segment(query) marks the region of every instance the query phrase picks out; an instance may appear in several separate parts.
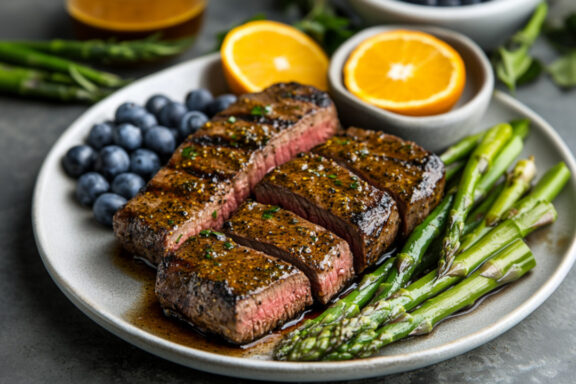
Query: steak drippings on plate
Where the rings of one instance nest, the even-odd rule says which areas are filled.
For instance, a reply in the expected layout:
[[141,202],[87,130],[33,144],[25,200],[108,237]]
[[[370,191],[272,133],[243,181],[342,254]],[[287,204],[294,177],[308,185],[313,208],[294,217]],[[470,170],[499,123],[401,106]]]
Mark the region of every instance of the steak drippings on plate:
[[243,95],[231,107],[217,115],[199,131],[189,137],[176,151],[165,167],[153,177],[145,189],[118,211],[114,218],[114,234],[128,251],[143,257],[156,264],[165,256],[176,249],[190,237],[207,228],[219,228],[230,215],[247,197],[254,186],[273,168],[325,141],[335,133],[339,124],[334,106],[327,94],[312,87],[291,83],[274,85],[259,93]]

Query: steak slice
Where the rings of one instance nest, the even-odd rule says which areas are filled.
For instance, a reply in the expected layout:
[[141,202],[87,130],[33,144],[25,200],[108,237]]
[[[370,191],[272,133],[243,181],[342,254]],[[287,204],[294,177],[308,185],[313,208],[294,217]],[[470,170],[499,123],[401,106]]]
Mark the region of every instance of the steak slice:
[[315,299],[322,304],[327,304],[350,280],[354,276],[353,263],[353,257],[346,242],[329,231],[277,206],[266,205],[251,201],[244,202],[240,207],[224,225],[224,229],[236,242],[277,257],[294,265],[306,274],[310,281]]
[[445,183],[445,172],[444,165],[438,156],[425,150],[413,142],[403,140],[398,137],[380,132],[356,128],[352,127],[346,130],[345,134],[334,137],[315,149],[314,152],[334,160],[349,169],[372,185],[389,193],[396,201],[402,219],[401,234],[406,237],[435,207],[440,201],[442,197]]
[[156,294],[165,313],[192,323],[201,329],[217,334],[235,344],[244,344],[257,339],[298,314],[312,302],[309,282],[305,275],[292,265],[258,251],[240,245],[218,232],[203,230],[199,235],[188,239],[178,250],[164,258],[159,264],[155,288]]
[[155,175],[144,190],[115,214],[114,221],[114,233],[125,248],[155,263],[189,238],[203,229],[220,226],[249,194],[254,185],[268,172],[276,166],[289,160],[302,151],[307,151],[334,135],[338,127],[336,111],[327,94],[309,86],[289,83],[273,85],[260,93],[244,95],[228,109],[219,114],[177,148],[165,168]]
[[344,239],[350,244],[354,257],[354,265],[357,273],[374,264],[395,239],[399,225],[399,217],[395,201],[385,192],[377,189],[359,178],[350,171],[331,160],[318,155],[305,154],[277,168],[266,176],[254,189],[256,199],[262,203],[279,205],[311,221],[328,229]]

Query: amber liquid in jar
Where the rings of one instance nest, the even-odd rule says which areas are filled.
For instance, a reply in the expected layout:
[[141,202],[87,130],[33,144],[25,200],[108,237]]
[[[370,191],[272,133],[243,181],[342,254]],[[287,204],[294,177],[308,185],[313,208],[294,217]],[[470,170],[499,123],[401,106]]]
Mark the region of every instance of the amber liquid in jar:
[[170,39],[192,37],[196,35],[201,25],[206,4],[206,0],[67,0],[67,10],[72,19],[76,36],[80,39],[105,38],[130,39],[143,38],[159,32],[163,39]]

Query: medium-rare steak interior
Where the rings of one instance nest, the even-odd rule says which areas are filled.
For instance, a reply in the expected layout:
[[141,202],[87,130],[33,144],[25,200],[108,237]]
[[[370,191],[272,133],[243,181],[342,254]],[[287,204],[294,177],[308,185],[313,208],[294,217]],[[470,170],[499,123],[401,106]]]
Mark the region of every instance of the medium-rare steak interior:
[[397,203],[401,217],[401,232],[403,236],[408,235],[430,212],[440,201],[443,193],[445,181],[444,176],[444,165],[438,156],[427,151],[413,142],[407,141],[395,136],[379,132],[352,127],[347,129],[344,135],[339,135],[330,139],[324,144],[314,149],[314,152],[332,159],[345,166],[360,177],[376,187],[389,193]]
[[312,303],[310,284],[305,275],[292,265],[253,249],[241,246],[221,233],[209,230],[202,230],[199,235],[189,238],[177,251],[162,260],[158,267],[155,291],[162,307],[166,314],[192,322],[201,329],[218,334],[235,344],[243,344],[260,337],[284,322],[300,313],[304,308]]
[[246,198],[255,184],[270,170],[294,157],[298,153],[306,151],[323,142],[335,133],[339,125],[335,109],[327,94],[312,87],[289,83],[273,85],[260,93],[243,95],[228,109],[217,115],[200,130],[191,136],[177,149],[165,168],[155,176],[146,188],[117,212],[114,218],[114,233],[126,250],[146,258],[156,264],[166,255],[180,246],[187,238],[196,234],[203,229],[219,227]]
[[396,203],[387,193],[375,188],[332,160],[313,154],[304,154],[280,166],[266,176],[254,189],[255,198],[261,203],[278,205],[330,230],[347,241],[350,245],[355,258],[355,271],[359,273],[374,264],[395,239],[399,225],[399,217]]
[[224,225],[224,231],[239,243],[277,257],[292,264],[305,273],[310,280],[314,297],[320,304],[325,304],[344,288],[354,275],[353,264],[353,258],[348,245],[345,241],[329,231],[277,206],[261,204],[254,201],[246,201],[240,207]]

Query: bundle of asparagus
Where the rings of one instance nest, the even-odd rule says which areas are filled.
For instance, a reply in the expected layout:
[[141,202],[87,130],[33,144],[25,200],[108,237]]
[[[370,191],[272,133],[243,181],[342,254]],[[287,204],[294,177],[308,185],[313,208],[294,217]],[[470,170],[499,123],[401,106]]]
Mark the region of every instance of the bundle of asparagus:
[[[522,239],[536,229],[553,222],[557,215],[551,203],[570,178],[570,172],[564,163],[560,163],[548,170],[531,191],[524,197],[536,173],[534,157],[519,160],[502,183],[497,184],[521,152],[529,127],[529,120],[520,120],[505,124],[500,124],[483,133],[466,138],[448,149],[441,157],[448,168],[447,176],[449,180],[444,199],[411,234],[400,252],[371,273],[365,275],[358,287],[314,319],[307,320],[303,325],[288,334],[276,347],[274,357],[280,360],[340,360],[371,356],[385,345],[407,336],[429,332],[440,320],[461,309],[472,304],[481,296],[524,275],[535,265],[534,257]],[[418,270],[428,270],[436,262],[438,267],[406,286]]]
[[76,59],[89,62],[118,63],[127,63],[154,60],[179,54],[189,47],[192,41],[188,39],[169,41],[160,41],[157,35],[145,39],[121,42],[97,40],[82,41],[68,40],[34,41],[0,41],[0,92],[23,96],[30,96],[62,101],[96,102],[130,81],[114,74],[96,69],[72,60]]

